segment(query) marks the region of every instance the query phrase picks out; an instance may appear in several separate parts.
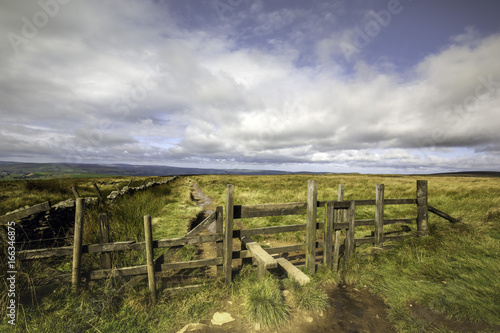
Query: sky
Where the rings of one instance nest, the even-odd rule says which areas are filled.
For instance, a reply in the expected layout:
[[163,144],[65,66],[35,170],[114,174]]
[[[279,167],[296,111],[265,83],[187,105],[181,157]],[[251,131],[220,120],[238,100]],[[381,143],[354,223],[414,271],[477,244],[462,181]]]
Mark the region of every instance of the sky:
[[500,172],[500,2],[489,0],[360,0],[342,1],[307,0],[48,0],[30,1],[0,0],[0,161],[80,163],[118,163],[237,169],[268,169],[292,171],[383,173],[407,174],[481,170]]

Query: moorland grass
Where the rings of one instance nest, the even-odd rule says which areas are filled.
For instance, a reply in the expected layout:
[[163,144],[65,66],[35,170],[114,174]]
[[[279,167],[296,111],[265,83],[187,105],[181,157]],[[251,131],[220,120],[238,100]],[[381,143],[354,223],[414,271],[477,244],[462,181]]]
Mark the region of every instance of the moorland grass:
[[[500,326],[500,287],[499,283],[500,227],[500,178],[421,176],[344,175],[285,175],[281,176],[203,176],[181,177],[169,187],[171,192],[158,192],[154,195],[124,204],[121,217],[133,215],[133,222],[118,222],[119,218],[110,219],[112,237],[114,241],[123,240],[142,239],[142,212],[133,212],[141,206],[153,216],[155,239],[185,234],[188,216],[194,217],[199,210],[190,200],[189,179],[197,183],[208,197],[212,197],[216,205],[224,205],[226,184],[235,184],[235,204],[253,204],[306,201],[308,179],[318,179],[318,200],[336,200],[338,184],[345,184],[345,199],[375,199],[375,184],[385,184],[385,198],[415,198],[416,179],[429,179],[429,204],[463,221],[456,225],[430,214],[430,236],[409,238],[384,250],[365,245],[358,246],[349,263],[341,262],[339,273],[325,272],[322,268],[311,279],[321,287],[325,282],[350,284],[360,288],[367,288],[384,299],[389,308],[388,316],[398,330],[411,332],[444,331],[430,325],[411,311],[411,304],[419,304],[456,320],[464,319]],[[280,292],[285,288],[290,289],[296,307],[321,308],[323,296],[319,294],[304,300],[304,295],[312,294],[310,290],[290,286],[288,282],[268,276],[258,288],[253,270],[250,274],[237,276],[233,285],[233,294],[221,283],[207,283],[207,287],[200,293],[187,293],[169,298],[160,291],[158,306],[151,307],[145,286],[126,294],[116,294],[117,289],[100,282],[90,286],[79,296],[73,296],[63,287],[39,301],[39,307],[24,306],[19,312],[17,332],[34,331],[66,331],[67,325],[75,331],[126,332],[175,332],[187,323],[209,318],[228,297],[243,299],[247,318],[271,325],[278,322],[290,311]],[[305,223],[305,216],[246,219],[242,222],[245,228],[273,225]],[[386,206],[386,218],[415,217],[415,206],[390,207]],[[357,211],[356,219],[373,218],[374,208],[366,207]],[[277,236],[292,242],[303,241],[302,233],[290,233]],[[356,237],[370,234],[373,227],[356,229]],[[270,315],[266,315],[269,303],[281,310]],[[87,230],[90,241],[97,236],[95,231]],[[196,251],[186,251],[186,256],[192,258]],[[130,258],[127,262],[138,262],[144,258]],[[109,212],[110,216],[120,216],[118,212]],[[319,221],[325,217],[319,210]],[[152,207],[148,201],[156,201]],[[393,230],[388,225],[384,230]],[[106,299],[114,300],[106,304]]]

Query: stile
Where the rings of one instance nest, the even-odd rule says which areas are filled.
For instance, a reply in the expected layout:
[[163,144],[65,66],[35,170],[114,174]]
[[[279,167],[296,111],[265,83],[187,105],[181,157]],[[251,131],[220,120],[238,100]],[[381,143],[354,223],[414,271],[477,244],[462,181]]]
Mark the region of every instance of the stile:
[[375,246],[381,246],[383,243],[383,237],[384,215],[384,184],[376,184],[376,196],[375,219],[375,231],[374,235],[375,239]]
[[317,211],[317,180],[309,180],[308,183],[307,208],[306,236],[306,269],[308,269],[311,274],[315,273],[315,260],[316,254],[315,250],[316,246],[316,233]]
[[228,183],[226,190],[226,203],[225,226],[224,251],[224,270],[225,280],[227,284],[230,284],[232,280],[232,251],[234,210],[234,185]]
[[72,276],[72,288],[75,293],[79,290],[81,278],[81,266],[82,244],[83,229],[84,211],[84,199],[79,197],[76,201],[75,216],[74,236],[73,253]]
[[[99,215],[100,227],[100,244],[109,243],[109,224],[106,213],[103,213]],[[110,269],[111,267],[111,257],[109,252],[105,252],[101,253],[101,265],[102,269]]]
[[152,298],[152,303],[156,305],[156,289],[154,260],[153,245],[152,226],[151,219],[151,215],[145,215],[144,218],[145,242],[146,244],[147,268],[148,278],[148,283]]

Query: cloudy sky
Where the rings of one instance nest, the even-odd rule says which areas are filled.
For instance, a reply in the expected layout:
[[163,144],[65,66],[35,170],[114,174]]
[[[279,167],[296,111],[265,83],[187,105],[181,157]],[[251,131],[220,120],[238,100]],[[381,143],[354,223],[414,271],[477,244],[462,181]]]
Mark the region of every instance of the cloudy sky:
[[421,173],[466,170],[500,170],[500,2],[487,0],[354,0],[350,1],[302,0],[44,0],[34,1],[0,0],[0,160],[8,161],[147,164],[197,167],[238,168],[377,173]]

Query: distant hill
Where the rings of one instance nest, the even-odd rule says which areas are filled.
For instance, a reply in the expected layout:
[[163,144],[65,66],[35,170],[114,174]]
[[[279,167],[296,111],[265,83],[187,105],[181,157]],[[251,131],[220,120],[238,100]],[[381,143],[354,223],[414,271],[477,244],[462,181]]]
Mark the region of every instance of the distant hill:
[[78,175],[129,176],[158,176],[181,175],[193,175],[208,174],[219,175],[223,174],[234,175],[272,175],[289,174],[289,172],[272,170],[221,169],[189,168],[166,166],[118,164],[75,164],[53,163],[36,163],[4,162],[0,162],[0,178],[7,179],[23,179],[46,178],[55,177],[65,175]]
[[460,172],[439,173],[436,173],[431,175],[442,176],[447,176],[466,177],[500,177],[500,172],[496,171],[462,171]]

